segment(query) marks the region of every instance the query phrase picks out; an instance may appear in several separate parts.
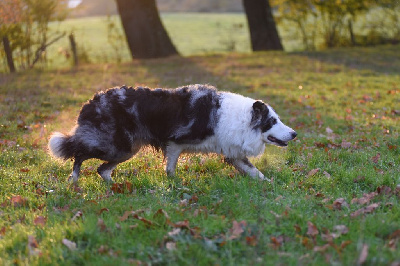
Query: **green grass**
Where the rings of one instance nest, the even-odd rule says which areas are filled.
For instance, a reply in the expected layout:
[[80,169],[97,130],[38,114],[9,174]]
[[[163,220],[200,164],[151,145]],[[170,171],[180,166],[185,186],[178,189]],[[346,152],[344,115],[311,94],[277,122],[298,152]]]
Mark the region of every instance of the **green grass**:
[[[353,265],[363,258],[363,246],[368,247],[365,259],[366,265],[388,265],[400,259],[398,231],[400,227],[399,188],[400,140],[399,136],[400,104],[400,63],[399,46],[382,46],[374,48],[342,49],[311,53],[279,53],[231,54],[138,61],[120,64],[85,65],[78,68],[41,71],[36,70],[10,75],[1,74],[0,85],[0,244],[0,264],[59,265],[104,265],[129,263],[195,265],[265,265],[328,264]],[[129,161],[118,166],[114,174],[115,183],[125,185],[124,194],[105,184],[94,172],[100,161],[94,160],[84,162],[78,189],[71,186],[66,179],[71,170],[72,162],[60,163],[51,159],[46,151],[47,137],[55,130],[68,131],[72,126],[81,105],[96,91],[123,84],[173,87],[190,83],[211,83],[224,90],[229,90],[269,102],[277,111],[285,123],[297,130],[299,137],[286,148],[267,147],[265,155],[252,160],[266,176],[274,179],[274,183],[261,182],[239,174],[232,168],[222,163],[222,156],[191,155],[180,158],[177,178],[169,178],[164,174],[162,155],[145,149]],[[351,201],[376,191],[382,191],[364,205]],[[372,210],[354,217],[354,212],[375,203],[379,206]],[[125,211],[140,211],[138,216],[120,220]],[[71,249],[62,243],[64,238],[76,244],[76,249]],[[345,225],[349,232],[338,233],[337,225]],[[156,214],[160,208],[167,213],[170,221],[162,214]],[[242,221],[243,228],[233,225]],[[79,210],[83,215],[73,219]],[[382,192],[389,188],[391,192],[386,195]],[[342,197],[346,202],[335,201]]]

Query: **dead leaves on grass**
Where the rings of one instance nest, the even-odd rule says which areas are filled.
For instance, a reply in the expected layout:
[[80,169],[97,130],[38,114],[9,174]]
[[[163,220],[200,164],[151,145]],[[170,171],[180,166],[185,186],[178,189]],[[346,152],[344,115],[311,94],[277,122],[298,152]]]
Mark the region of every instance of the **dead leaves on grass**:
[[117,194],[132,193],[134,192],[133,185],[133,184],[127,181],[126,181],[122,183],[113,183],[111,188],[111,192],[112,191]]
[[229,235],[228,239],[231,240],[239,238],[244,231],[244,229],[247,225],[246,221],[236,222],[238,221],[233,221],[232,227],[229,231],[230,233],[230,237]]
[[0,204],[0,207],[6,207],[11,206],[15,208],[21,207],[25,207],[28,203],[28,200],[19,195],[14,195],[12,196],[4,201],[4,202]]
[[[362,197],[356,198],[351,199],[351,205],[368,205],[360,208],[350,213],[350,217],[354,218],[366,214],[370,214],[374,212],[378,208],[381,206],[391,207],[394,204],[390,203],[383,204],[382,202],[372,202],[382,199],[381,197],[386,197],[386,199],[392,196],[400,197],[400,187],[393,190],[387,186],[379,186],[375,191],[368,193],[364,193]],[[325,205],[325,207],[329,209],[338,211],[345,210],[350,210],[350,206],[343,197],[338,199],[334,200],[332,204]],[[323,198],[321,203],[326,203],[332,199],[327,198]],[[314,196],[318,197],[324,194],[318,193]],[[348,216],[345,213],[344,216]]]
[[46,225],[47,218],[42,216],[39,216],[34,219],[34,224],[43,227]]

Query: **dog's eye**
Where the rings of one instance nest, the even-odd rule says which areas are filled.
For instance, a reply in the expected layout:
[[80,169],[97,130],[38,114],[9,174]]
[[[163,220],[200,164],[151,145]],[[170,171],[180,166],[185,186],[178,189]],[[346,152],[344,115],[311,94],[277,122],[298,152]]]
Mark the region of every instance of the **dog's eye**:
[[266,132],[267,131],[273,127],[273,125],[277,124],[277,119],[274,117],[269,117],[264,123],[263,121],[262,128],[262,132]]

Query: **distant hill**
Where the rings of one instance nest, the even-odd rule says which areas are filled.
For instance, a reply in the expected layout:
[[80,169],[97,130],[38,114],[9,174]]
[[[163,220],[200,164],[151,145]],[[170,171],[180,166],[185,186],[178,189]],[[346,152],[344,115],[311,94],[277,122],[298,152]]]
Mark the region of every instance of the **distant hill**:
[[[239,12],[243,11],[241,0],[201,0],[203,1],[195,0],[157,0],[157,4],[160,12]],[[117,14],[117,10],[115,0],[82,0],[81,4],[72,10],[70,17],[100,16],[101,15],[112,15]]]

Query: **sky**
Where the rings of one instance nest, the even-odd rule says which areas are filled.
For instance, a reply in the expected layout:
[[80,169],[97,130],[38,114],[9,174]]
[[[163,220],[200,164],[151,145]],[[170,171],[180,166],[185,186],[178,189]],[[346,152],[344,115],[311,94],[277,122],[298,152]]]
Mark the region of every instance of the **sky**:
[[72,8],[77,6],[81,1],[82,0],[69,0],[69,5],[68,3],[69,7],[71,7]]

